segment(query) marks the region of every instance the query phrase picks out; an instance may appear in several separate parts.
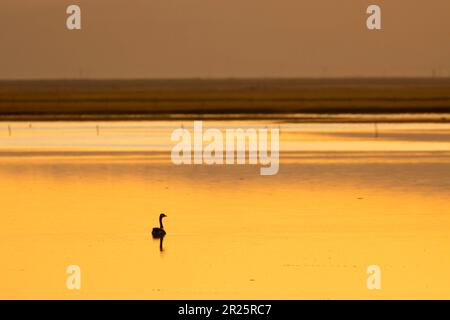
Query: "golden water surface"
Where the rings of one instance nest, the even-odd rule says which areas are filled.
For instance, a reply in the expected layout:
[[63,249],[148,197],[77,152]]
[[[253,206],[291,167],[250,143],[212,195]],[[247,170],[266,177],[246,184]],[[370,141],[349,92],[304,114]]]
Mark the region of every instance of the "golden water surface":
[[[173,165],[170,159],[170,132],[182,125],[189,130],[192,122],[162,121],[137,122],[68,122],[0,123],[0,298],[78,299],[82,298],[193,299],[200,298],[263,299],[333,299],[450,298],[450,124],[426,123],[332,124],[268,123],[281,129],[280,173],[273,176],[260,176],[259,165]],[[66,286],[68,265],[78,265],[81,269],[81,290],[69,290]],[[166,213],[165,226],[167,232],[161,252],[159,241],[151,239],[150,230],[157,225],[160,212]],[[381,269],[381,290],[367,290],[368,265],[378,265]],[[267,126],[258,122],[207,121],[203,126],[219,128]]]

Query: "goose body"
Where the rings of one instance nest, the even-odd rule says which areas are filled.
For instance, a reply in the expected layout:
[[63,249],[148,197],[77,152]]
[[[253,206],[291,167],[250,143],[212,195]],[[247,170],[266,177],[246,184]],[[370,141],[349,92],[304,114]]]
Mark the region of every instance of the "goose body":
[[165,236],[166,234],[166,233],[163,226],[162,219],[167,216],[163,213],[161,213],[159,217],[159,221],[160,227],[156,227],[152,229],[152,234],[153,238],[161,238]]
[[164,229],[155,227],[155,228],[152,229],[152,235],[154,238],[158,238],[162,237],[167,234],[166,233]]

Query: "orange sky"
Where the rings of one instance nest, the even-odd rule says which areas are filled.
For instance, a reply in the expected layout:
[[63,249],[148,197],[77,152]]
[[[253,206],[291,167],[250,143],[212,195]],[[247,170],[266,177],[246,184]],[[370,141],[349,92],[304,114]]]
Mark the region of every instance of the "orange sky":
[[[225,0],[97,0],[93,1],[57,0],[1,0],[0,5],[0,78],[163,78],[186,77],[301,77],[382,76],[429,76],[433,74],[450,77],[450,2],[446,0],[370,0]],[[65,26],[66,7],[71,4],[79,4],[82,9],[82,31],[68,31]],[[365,25],[366,9],[369,4],[379,4],[382,8],[382,31],[368,31]]]

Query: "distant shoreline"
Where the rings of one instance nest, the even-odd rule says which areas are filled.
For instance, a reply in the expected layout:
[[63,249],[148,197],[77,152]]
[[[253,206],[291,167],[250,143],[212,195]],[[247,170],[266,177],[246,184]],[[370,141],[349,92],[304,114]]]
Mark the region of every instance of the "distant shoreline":
[[[11,121],[44,120],[118,120],[188,119],[198,117],[225,119],[235,118],[240,119],[282,119],[297,114],[303,115],[297,119],[308,118],[308,114],[328,114],[330,119],[336,114],[388,114],[407,113],[411,114],[426,113],[450,113],[450,79],[444,78],[414,79],[410,78],[376,79],[277,79],[157,80],[34,80],[0,81],[0,120]],[[436,116],[433,121],[447,121],[447,117]],[[419,117],[410,117],[414,120],[420,121]]]
[[38,115],[0,115],[0,122],[26,122],[33,121],[70,122],[75,121],[79,122],[102,121],[193,121],[197,120],[212,121],[273,121],[281,123],[287,122],[292,123],[450,123],[450,113],[405,113],[373,114],[369,113],[363,114],[347,114],[343,113],[337,114],[288,114],[169,114],[135,115],[114,114],[102,115],[98,114],[92,115],[77,115],[73,114],[67,115],[60,114]]

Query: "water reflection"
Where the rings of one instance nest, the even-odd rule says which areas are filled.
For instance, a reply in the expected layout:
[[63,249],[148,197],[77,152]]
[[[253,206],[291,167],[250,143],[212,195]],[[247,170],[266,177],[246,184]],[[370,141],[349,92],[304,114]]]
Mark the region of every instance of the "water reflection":
[[163,244],[163,243],[165,236],[163,236],[158,238],[152,237],[156,240],[157,239],[159,239],[159,251],[162,252],[164,251]]
[[[70,146],[71,133],[79,137],[79,145],[85,148],[86,135],[76,131],[67,133],[67,139],[51,134],[53,138],[16,136],[0,138],[0,191],[2,203],[0,218],[0,251],[4,257],[0,266],[0,298],[148,298],[161,299],[232,298],[236,299],[371,298],[450,298],[450,286],[450,222],[449,135],[442,128],[424,127],[433,143],[417,140],[419,125],[410,130],[395,130],[390,137],[387,125],[378,125],[380,134],[374,143],[372,126],[365,128],[335,125],[314,126],[314,132],[305,132],[309,126],[283,124],[281,137],[284,150],[279,174],[268,179],[259,175],[257,168],[250,166],[173,166],[169,155],[160,162],[153,162],[154,154],[117,154],[111,153],[82,156],[75,154],[40,154],[35,158],[11,152],[58,150],[63,142]],[[162,207],[170,215],[169,248],[165,253],[163,236],[149,242],[149,231],[157,225],[156,215],[149,220],[149,212],[159,213]],[[79,264],[87,276],[83,291],[74,292],[65,288],[66,266]],[[373,292],[366,289],[366,268],[377,263],[384,271],[387,290]],[[102,127],[97,144],[108,143],[116,148],[119,143],[138,144],[128,132],[123,134]],[[155,132],[147,131],[137,138],[142,144]],[[160,135],[170,138],[169,129]],[[161,255],[156,253],[157,239]],[[399,142],[386,144],[393,139]]]

